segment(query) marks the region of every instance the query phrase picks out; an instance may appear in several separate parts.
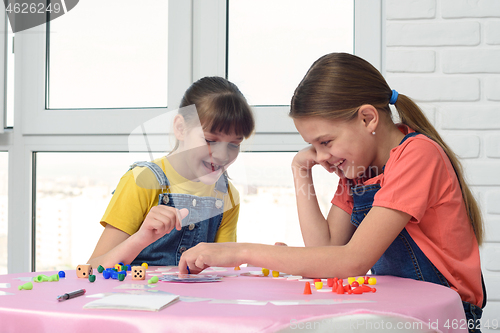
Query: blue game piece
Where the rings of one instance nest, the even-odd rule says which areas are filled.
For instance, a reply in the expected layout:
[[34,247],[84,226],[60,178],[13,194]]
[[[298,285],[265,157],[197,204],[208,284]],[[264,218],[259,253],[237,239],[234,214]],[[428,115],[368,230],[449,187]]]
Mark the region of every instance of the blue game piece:
[[60,278],[65,278],[65,272],[63,271],[59,271],[58,274]]
[[129,264],[130,265],[126,265],[127,269],[127,271],[131,271],[131,265]]
[[104,279],[109,279],[111,275],[111,272],[107,270],[105,270],[104,272],[103,270],[103,275]]

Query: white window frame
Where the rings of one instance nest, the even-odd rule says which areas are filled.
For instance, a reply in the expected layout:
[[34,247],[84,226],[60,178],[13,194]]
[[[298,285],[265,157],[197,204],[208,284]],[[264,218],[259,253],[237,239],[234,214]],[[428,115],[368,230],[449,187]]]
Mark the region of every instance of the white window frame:
[[[28,31],[16,33],[15,113],[14,129],[0,134],[0,150],[9,151],[9,188],[8,273],[26,272],[34,269],[33,246],[33,206],[34,202],[33,175],[33,153],[38,152],[128,152],[128,134],[141,123],[166,111],[176,109],[184,91],[193,81],[208,75],[226,76],[226,0],[169,0],[169,19],[168,108],[131,109],[65,110],[45,110],[45,25],[33,28]],[[254,107],[256,118],[256,134],[246,150],[259,152],[284,151],[296,151],[306,146],[288,116],[288,106]],[[355,0],[355,36],[354,53],[366,59],[382,72],[383,12],[384,0]],[[6,54],[0,48],[0,61]],[[5,46],[5,40],[0,37],[0,45]],[[99,221],[88,221],[95,224]]]

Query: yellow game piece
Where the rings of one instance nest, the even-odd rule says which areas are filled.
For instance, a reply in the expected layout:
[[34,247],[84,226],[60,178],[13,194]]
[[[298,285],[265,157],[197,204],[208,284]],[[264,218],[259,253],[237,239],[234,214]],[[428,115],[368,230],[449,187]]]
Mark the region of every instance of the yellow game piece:
[[279,274],[281,274],[277,271],[272,271],[272,276],[275,277],[279,277]]
[[359,283],[360,286],[363,285],[365,280],[364,277],[359,277],[355,280]]
[[236,270],[240,270],[242,269],[238,266],[237,266],[233,269]]
[[142,263],[141,266],[142,266],[146,269],[148,269],[148,264],[146,263]]
[[315,282],[315,287],[317,290],[322,289],[323,285],[323,282],[319,281],[320,282]]
[[119,264],[115,264],[114,268],[115,268],[117,272],[120,272],[121,270],[121,265]]
[[348,284],[350,285],[357,279],[355,277],[348,277]]
[[375,285],[377,282],[377,281],[375,277],[371,277],[368,279],[368,283],[371,285]]
[[262,272],[264,276],[268,276],[269,274],[269,269],[265,268],[262,268]]

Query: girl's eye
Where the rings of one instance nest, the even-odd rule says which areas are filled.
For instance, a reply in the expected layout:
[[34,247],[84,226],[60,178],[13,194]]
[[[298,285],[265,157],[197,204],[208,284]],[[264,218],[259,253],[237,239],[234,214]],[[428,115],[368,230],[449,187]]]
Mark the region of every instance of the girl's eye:
[[205,138],[206,143],[210,145],[211,144],[215,143],[215,141],[206,140]]
[[329,142],[330,144],[331,140],[326,140],[328,141],[324,141],[320,143],[321,145],[326,146]]
[[235,149],[239,149],[240,147],[240,145],[239,144],[235,144],[231,143],[230,142],[229,147]]

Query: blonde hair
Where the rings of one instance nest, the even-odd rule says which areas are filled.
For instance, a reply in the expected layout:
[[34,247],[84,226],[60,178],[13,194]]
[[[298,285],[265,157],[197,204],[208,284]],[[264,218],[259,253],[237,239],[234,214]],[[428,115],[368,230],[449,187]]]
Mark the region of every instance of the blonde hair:
[[[366,61],[354,55],[343,53],[331,53],[320,58],[313,64],[297,87],[291,101],[290,117],[297,119],[304,117],[320,117],[328,119],[349,121],[355,118],[359,107],[364,104],[370,104],[389,118],[392,119],[389,103],[392,91],[379,71]],[[400,94],[395,104],[401,122],[416,131],[425,135],[440,145],[448,157],[456,173],[469,219],[474,230],[478,245],[482,244],[484,232],[484,226],[479,206],[465,180],[463,169],[458,157],[444,141],[419,107],[407,96]]]

